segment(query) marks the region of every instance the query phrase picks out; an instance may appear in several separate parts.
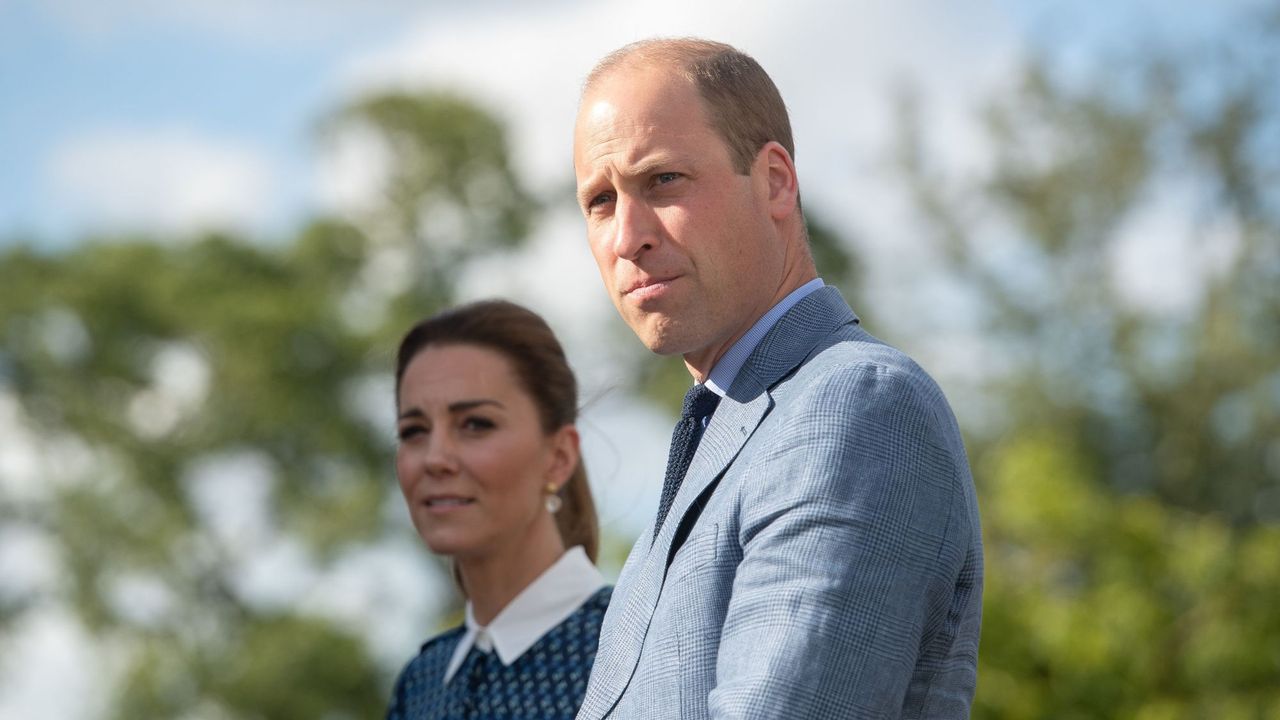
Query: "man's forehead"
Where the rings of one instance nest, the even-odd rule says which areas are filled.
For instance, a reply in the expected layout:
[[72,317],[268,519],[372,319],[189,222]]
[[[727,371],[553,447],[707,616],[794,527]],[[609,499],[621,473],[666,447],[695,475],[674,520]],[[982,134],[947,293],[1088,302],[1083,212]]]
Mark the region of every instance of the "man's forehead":
[[708,127],[700,100],[695,94],[682,92],[678,89],[660,89],[653,86],[630,87],[625,84],[617,84],[610,88],[602,88],[585,96],[579,110],[575,128],[575,145],[580,147],[616,139],[635,138],[645,136],[676,136],[697,135]]
[[592,132],[591,128],[600,128],[614,125],[620,121],[619,114],[619,109],[609,97],[587,97],[580,108],[577,120],[577,128],[579,132],[588,134]]
[[643,64],[627,64],[612,69],[598,77],[585,89],[580,100],[579,117],[594,112],[601,102],[620,104],[628,100],[636,100],[649,105],[675,105],[683,107],[701,104],[701,98],[693,82],[685,76],[666,67]]
[[694,122],[684,122],[680,124],[618,121],[613,123],[590,124],[580,129],[575,138],[574,163],[580,179],[593,173],[593,168],[603,171],[605,165],[627,173],[645,173],[660,165],[673,162],[695,162],[698,155],[708,152],[714,141],[707,126]]

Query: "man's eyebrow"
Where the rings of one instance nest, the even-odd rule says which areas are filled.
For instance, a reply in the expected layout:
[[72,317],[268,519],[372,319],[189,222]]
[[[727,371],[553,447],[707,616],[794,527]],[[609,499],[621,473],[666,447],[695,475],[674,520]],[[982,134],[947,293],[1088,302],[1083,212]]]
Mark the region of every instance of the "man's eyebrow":
[[630,171],[631,175],[637,177],[645,177],[666,169],[672,165],[677,163],[679,159],[675,156],[665,154],[660,156],[654,156],[648,157],[636,164]]
[[579,187],[576,193],[576,197],[577,201],[580,206],[585,206],[594,196],[598,194],[598,188],[600,184],[597,178],[593,177],[590,183]]

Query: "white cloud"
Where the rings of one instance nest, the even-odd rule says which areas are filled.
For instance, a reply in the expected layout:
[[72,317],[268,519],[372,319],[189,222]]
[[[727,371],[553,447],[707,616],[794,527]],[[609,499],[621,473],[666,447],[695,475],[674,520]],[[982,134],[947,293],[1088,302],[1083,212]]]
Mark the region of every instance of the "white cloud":
[[[375,53],[354,57],[340,73],[340,85],[353,97],[382,87],[456,87],[501,113],[512,125],[517,161],[528,177],[544,183],[571,175],[571,134],[580,82],[595,61],[609,51],[630,41],[650,36],[700,35],[730,42],[755,55],[775,79],[793,114],[803,178],[812,174],[814,187],[833,176],[852,176],[859,154],[874,155],[882,146],[889,119],[886,104],[889,82],[902,75],[913,77],[935,98],[938,114],[959,105],[965,117],[977,89],[1005,70],[1017,42],[1012,22],[989,3],[970,3],[962,10],[921,0],[893,4],[820,0],[767,4],[744,11],[740,3],[722,0],[691,4],[682,0],[663,0],[645,4],[613,2],[518,6],[499,16],[477,12],[444,24],[426,14],[400,40]],[[963,153],[968,143],[946,142],[949,152]]]
[[183,128],[142,129],[99,130],[70,139],[52,153],[46,172],[55,197],[77,225],[101,229],[182,233],[206,229],[246,230],[262,226],[272,214],[274,172],[264,156],[238,143],[202,136]]

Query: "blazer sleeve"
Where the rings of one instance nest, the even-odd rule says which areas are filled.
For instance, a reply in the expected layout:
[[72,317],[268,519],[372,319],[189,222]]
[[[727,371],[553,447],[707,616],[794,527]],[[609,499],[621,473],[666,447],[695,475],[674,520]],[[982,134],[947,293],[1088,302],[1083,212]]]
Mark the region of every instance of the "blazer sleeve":
[[742,558],[735,577],[717,657],[716,684],[708,699],[711,717],[815,717],[898,718],[921,654],[948,642],[947,620],[959,574],[977,527],[972,484],[958,431],[941,393],[923,371],[866,364],[825,373],[773,411],[779,414],[777,429],[750,458],[738,511]]

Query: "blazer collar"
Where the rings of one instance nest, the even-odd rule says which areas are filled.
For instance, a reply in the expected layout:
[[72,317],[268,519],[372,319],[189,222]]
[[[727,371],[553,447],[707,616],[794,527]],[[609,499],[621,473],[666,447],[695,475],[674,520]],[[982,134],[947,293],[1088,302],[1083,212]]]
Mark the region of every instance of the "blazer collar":
[[727,393],[712,416],[671,509],[655,541],[650,545],[651,529],[642,534],[631,552],[644,554],[627,562],[638,560],[640,566],[630,575],[631,585],[622,599],[615,595],[617,618],[610,620],[608,637],[601,636],[601,646],[610,650],[597,656],[592,682],[595,686],[598,672],[601,699],[591,697],[583,709],[585,717],[606,714],[615,705],[635,672],[652,616],[664,582],[674,534],[693,504],[709,485],[718,480],[774,406],[769,390],[803,363],[837,327],[859,321],[836,288],[827,286],[811,293],[788,311],[773,327],[747,359]]
[[777,382],[797,368],[817,349],[820,342],[841,325],[860,322],[836,287],[824,286],[806,296],[777,322],[748,358],[729,389],[727,396],[740,403],[750,402],[752,398],[774,386]]
[[774,405],[769,390],[782,379],[792,373],[819,348],[822,341],[841,325],[859,321],[836,288],[822,287],[801,300],[778,321],[750,355],[707,425],[697,450],[653,548],[661,557],[665,571],[666,559],[670,558],[671,542],[680,521],[709,484],[717,480],[740,451]]

